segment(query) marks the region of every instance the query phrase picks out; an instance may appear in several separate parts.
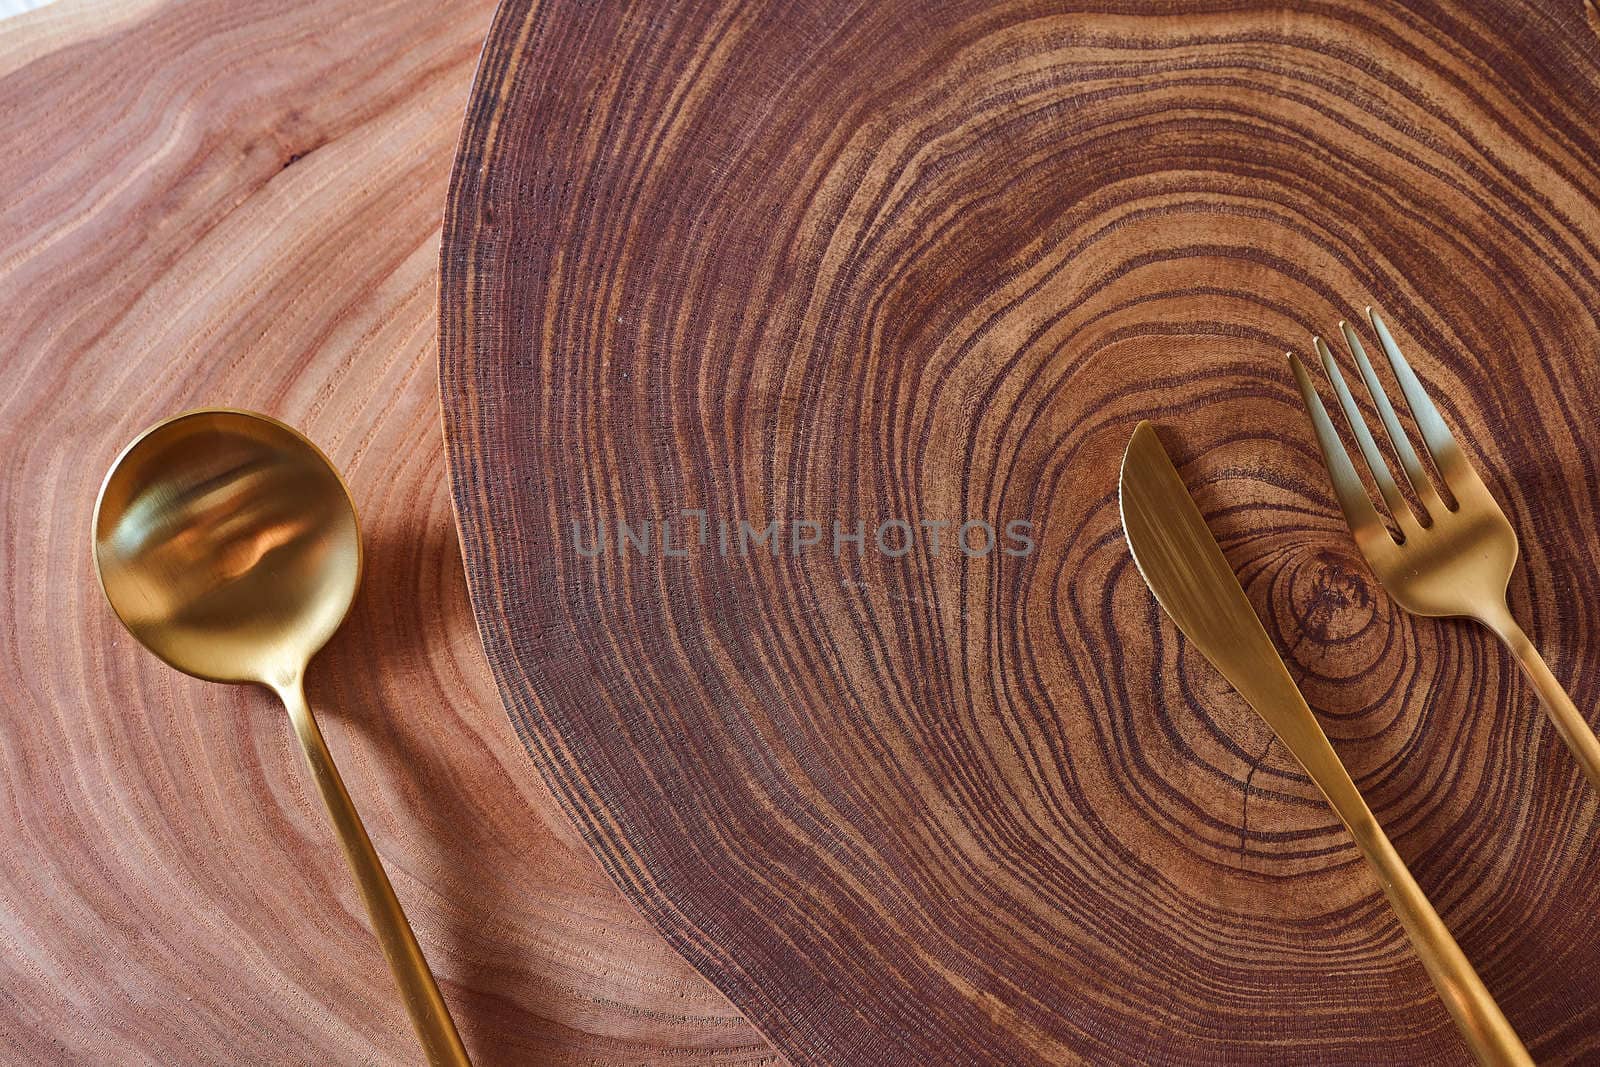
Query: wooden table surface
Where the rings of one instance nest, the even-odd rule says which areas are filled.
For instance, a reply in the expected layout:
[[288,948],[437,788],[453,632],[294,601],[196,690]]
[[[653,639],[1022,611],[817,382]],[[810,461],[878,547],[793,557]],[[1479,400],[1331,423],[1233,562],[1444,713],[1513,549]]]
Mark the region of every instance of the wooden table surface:
[[467,603],[440,439],[435,374],[437,256],[447,174],[492,3],[65,0],[0,25],[0,353],[0,575],[0,1061],[37,1064],[412,1063],[420,1058],[376,944],[281,712],[266,692],[207,684],[171,671],[131,641],[104,604],[91,568],[89,521],[97,486],[116,450],[147,424],[188,407],[221,404],[261,409],[306,430],[346,472],[364,523],[370,566],[353,616],[313,668],[308,686],[329,741],[477,1063],[764,1063],[776,1059],[760,1037],[647,926],[601,871],[525,758],[494,692]]

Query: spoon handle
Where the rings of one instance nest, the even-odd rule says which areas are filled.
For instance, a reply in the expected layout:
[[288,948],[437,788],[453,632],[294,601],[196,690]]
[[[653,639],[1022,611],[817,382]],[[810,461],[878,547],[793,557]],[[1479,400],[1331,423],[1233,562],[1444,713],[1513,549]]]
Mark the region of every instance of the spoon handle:
[[276,690],[288,711],[307,762],[325,804],[383,950],[430,1064],[440,1067],[470,1067],[470,1063],[446,1005],[354,805],[344,785],[304,695],[302,681],[298,678]]

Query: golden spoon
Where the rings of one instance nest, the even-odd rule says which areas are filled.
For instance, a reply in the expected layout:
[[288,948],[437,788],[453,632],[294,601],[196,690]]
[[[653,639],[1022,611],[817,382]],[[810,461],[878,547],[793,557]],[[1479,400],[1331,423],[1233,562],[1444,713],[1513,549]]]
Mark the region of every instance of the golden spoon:
[[327,458],[301,433],[263,414],[212,408],[179,415],[145,431],[117,457],[102,486],[94,517],[94,549],[101,584],[114,610],[136,638],[173,667],[203,679],[231,683],[256,683],[272,689],[285,705],[410,1015],[431,1065],[470,1064],[443,999],[303,695],[303,679],[308,663],[344,621],[359,583],[362,559],[357,519],[347,488]]

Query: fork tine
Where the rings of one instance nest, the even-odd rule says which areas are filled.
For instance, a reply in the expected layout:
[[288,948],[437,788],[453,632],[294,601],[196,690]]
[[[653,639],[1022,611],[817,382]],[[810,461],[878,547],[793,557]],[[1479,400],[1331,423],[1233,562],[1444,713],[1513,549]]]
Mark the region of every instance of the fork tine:
[[1347,523],[1364,555],[1378,549],[1382,543],[1375,539],[1380,535],[1393,548],[1394,541],[1368,496],[1323,405],[1309,374],[1300,359],[1291,352],[1287,357],[1298,384],[1307,413],[1312,423],[1315,436],[1338,501]]
[[1393,370],[1435,466],[1444,482],[1459,499],[1464,491],[1474,488],[1485,491],[1481,480],[1466,459],[1455,439],[1397,345],[1380,315],[1369,306],[1366,311]]
[[[1378,447],[1330,351],[1320,337],[1313,337],[1313,345],[1318,354],[1327,377],[1332,385],[1341,410],[1356,439],[1360,451],[1391,513],[1404,531],[1416,523],[1410,507],[1400,492]],[[1364,486],[1361,493],[1365,499]]]
[[1366,388],[1376,407],[1388,438],[1425,513],[1432,515],[1443,514],[1446,510],[1413,446],[1409,437],[1399,422],[1392,404],[1375,373],[1359,338],[1348,323],[1341,321],[1340,326],[1348,347],[1356,361]]

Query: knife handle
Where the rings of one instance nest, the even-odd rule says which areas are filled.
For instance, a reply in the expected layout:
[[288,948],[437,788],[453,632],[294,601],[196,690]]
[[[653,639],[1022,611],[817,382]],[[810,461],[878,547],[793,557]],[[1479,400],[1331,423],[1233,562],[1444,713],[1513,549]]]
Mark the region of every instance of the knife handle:
[[1533,1059],[1382,829],[1325,736],[1307,759],[1300,760],[1353,836],[1360,851],[1376,873],[1388,899],[1458,1029],[1479,1063],[1489,1067],[1533,1067]]

